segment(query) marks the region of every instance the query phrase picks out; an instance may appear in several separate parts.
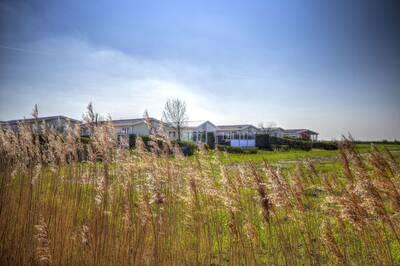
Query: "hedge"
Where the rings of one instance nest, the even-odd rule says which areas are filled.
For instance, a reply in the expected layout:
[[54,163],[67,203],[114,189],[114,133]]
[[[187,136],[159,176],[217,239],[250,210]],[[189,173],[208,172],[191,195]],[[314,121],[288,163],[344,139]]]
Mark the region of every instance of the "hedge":
[[213,132],[208,132],[207,135],[207,144],[210,149],[214,149],[215,147],[215,136]]
[[182,151],[183,152],[185,156],[189,156],[194,154],[194,153],[198,148],[196,144],[190,141],[177,141],[178,145],[181,147]]
[[134,149],[136,146],[136,140],[137,136],[141,137],[146,147],[149,148],[148,142],[152,139],[148,136],[144,135],[140,135],[130,134],[128,139],[129,147],[130,149]]
[[88,136],[81,136],[80,139],[81,143],[86,144],[88,144],[90,141],[90,137]]
[[[172,141],[173,146],[176,143],[181,147],[182,151],[185,156],[193,155],[195,151],[196,151],[198,147],[192,142],[188,141]],[[130,134],[129,137],[129,148],[133,150],[136,146],[136,137],[138,136],[134,134]],[[137,135],[139,136],[141,137],[147,149],[150,150],[149,140],[150,142],[151,140],[150,136],[143,135]],[[160,147],[162,146],[162,142],[160,140],[159,143],[158,143]]]
[[258,148],[256,147],[235,147],[224,145],[217,144],[215,148],[221,151],[225,151],[229,153],[247,154],[255,154],[258,152]]
[[283,149],[290,149],[303,150],[308,151],[312,149],[312,142],[295,139],[284,138],[280,138],[272,136],[270,136],[266,134],[260,134],[256,135],[256,146],[261,149],[265,149],[270,150],[278,149],[278,147],[282,145],[286,145],[288,148],[284,147]]
[[336,142],[328,141],[319,141],[317,142],[312,142],[312,148],[328,150],[337,150],[338,148],[338,144]]

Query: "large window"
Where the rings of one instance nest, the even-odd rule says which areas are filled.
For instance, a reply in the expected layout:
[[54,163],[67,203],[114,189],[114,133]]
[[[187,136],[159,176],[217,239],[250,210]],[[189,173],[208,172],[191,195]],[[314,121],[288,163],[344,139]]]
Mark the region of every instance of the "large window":
[[247,136],[248,134],[248,139],[254,139],[255,137],[255,136],[254,132],[248,132]]

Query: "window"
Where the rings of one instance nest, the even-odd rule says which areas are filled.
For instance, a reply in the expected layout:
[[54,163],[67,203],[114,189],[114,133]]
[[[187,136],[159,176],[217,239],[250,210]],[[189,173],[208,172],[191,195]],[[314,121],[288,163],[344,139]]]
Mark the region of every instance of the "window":
[[248,139],[254,139],[255,138],[255,134],[252,132],[251,131],[248,135]]

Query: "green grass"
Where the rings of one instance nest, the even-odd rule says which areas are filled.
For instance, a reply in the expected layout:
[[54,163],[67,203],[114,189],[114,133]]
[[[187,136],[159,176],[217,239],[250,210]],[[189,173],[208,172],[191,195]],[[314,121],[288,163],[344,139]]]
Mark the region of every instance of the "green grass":
[[[339,152],[338,150],[331,151],[318,149],[313,149],[310,151],[293,150],[285,151],[267,151],[261,150],[256,154],[230,154],[228,160],[227,158],[225,162],[229,164],[234,164],[248,162],[260,162],[266,160],[272,163],[294,163],[303,160],[307,158],[312,159],[316,159],[324,161],[335,161]],[[400,151],[400,145],[394,144],[390,144],[386,145],[382,144],[377,144],[379,145],[375,145],[379,150],[383,150],[385,147],[395,154],[398,154]],[[367,153],[371,148],[371,144],[357,144],[357,149],[362,153]]]

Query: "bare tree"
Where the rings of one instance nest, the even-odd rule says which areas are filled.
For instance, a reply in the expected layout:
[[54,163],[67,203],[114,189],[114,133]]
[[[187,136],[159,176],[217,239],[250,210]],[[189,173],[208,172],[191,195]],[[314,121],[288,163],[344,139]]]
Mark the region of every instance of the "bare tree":
[[93,124],[97,126],[98,124],[99,118],[99,114],[94,111],[94,108],[92,102],[90,102],[87,107],[87,110],[83,117],[84,121],[88,123]]
[[268,135],[270,135],[275,127],[276,127],[276,123],[274,122],[269,122],[265,124],[267,124],[265,128],[264,125],[264,123],[262,122],[258,124],[259,129],[261,133]]
[[188,119],[186,112],[186,103],[180,99],[176,98],[177,99],[170,99],[166,102],[163,114],[165,120],[174,127],[176,127],[178,140],[181,140],[181,131],[183,126],[184,126]]
[[92,103],[90,102],[87,107],[86,110],[85,114],[83,114],[83,119],[86,124],[87,128],[89,131],[89,135],[93,134],[94,130],[94,127],[97,126],[100,119],[100,117],[98,113],[94,111],[94,108]]

